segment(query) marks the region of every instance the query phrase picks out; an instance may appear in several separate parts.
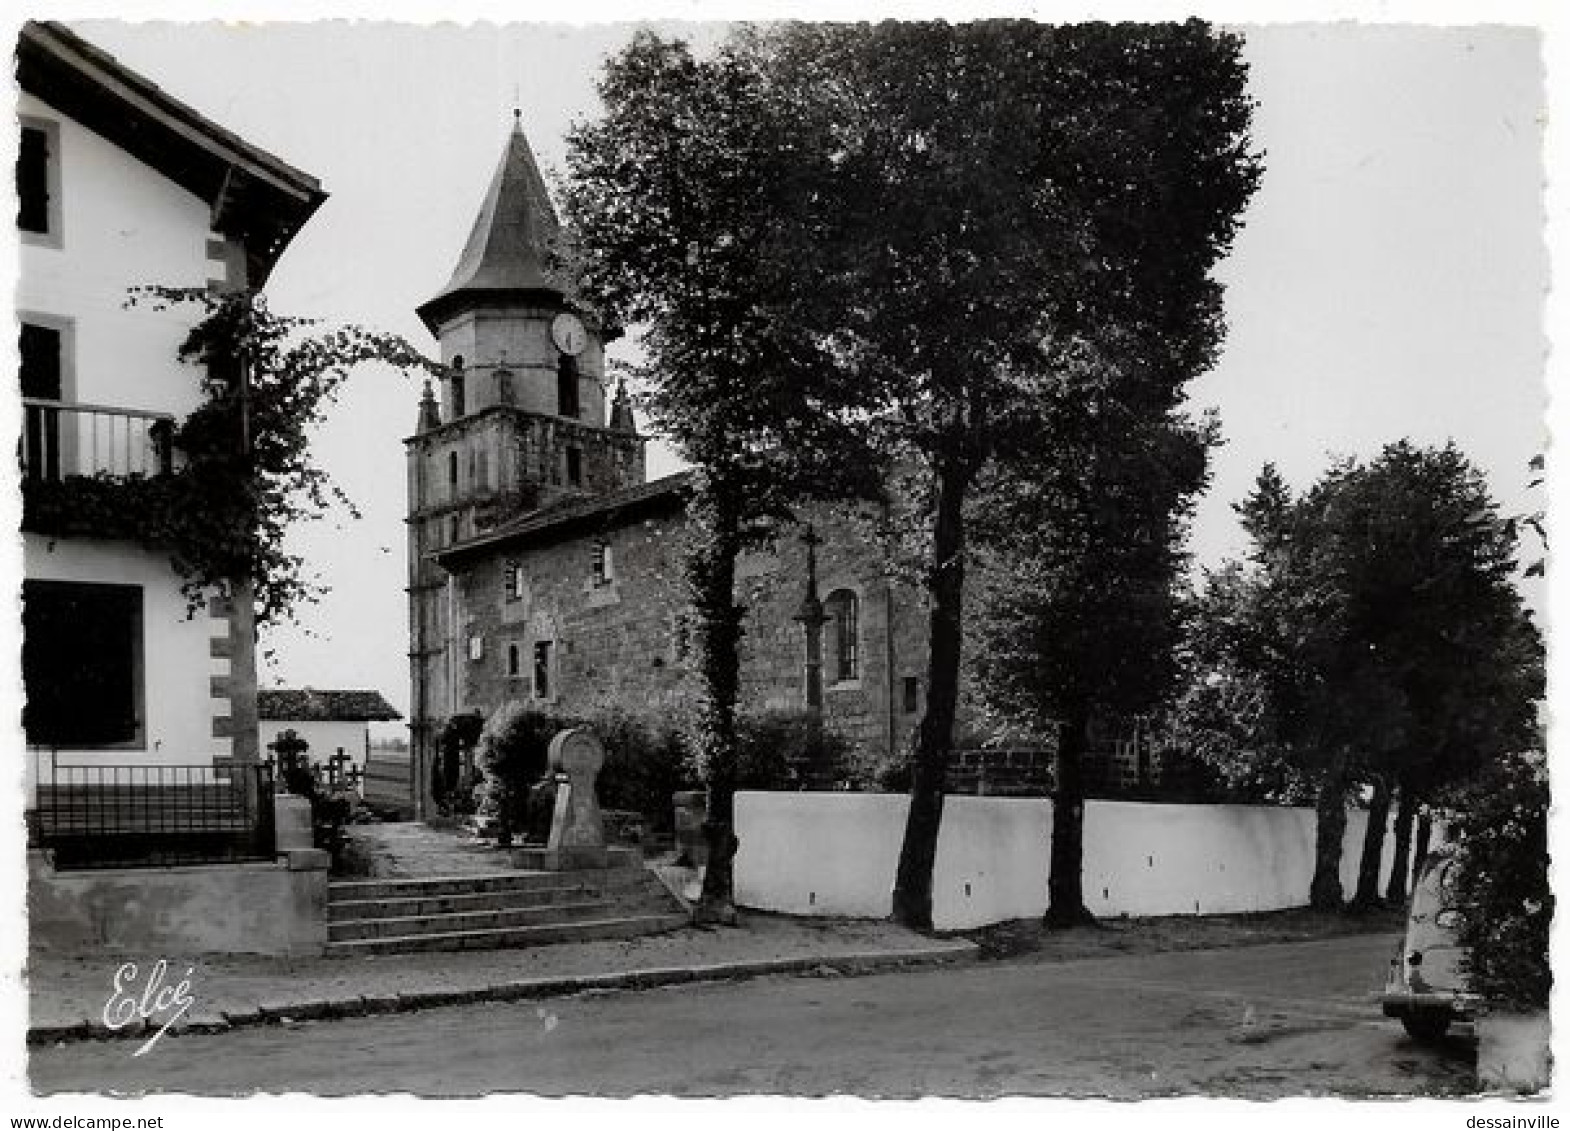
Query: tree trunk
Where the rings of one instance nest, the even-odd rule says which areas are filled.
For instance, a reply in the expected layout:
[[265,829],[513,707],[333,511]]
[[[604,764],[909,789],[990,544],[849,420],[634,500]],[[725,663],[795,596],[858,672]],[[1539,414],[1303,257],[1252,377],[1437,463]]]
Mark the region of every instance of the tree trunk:
[[1407,877],[1409,873],[1411,842],[1416,811],[1416,798],[1409,783],[1401,783],[1399,790],[1396,820],[1394,830],[1393,858],[1385,895],[1386,903],[1395,906],[1404,905],[1408,892]]
[[1340,877],[1340,866],[1346,822],[1345,795],[1345,755],[1337,753],[1324,771],[1316,804],[1315,869],[1310,890],[1310,906],[1322,910],[1339,910],[1343,902],[1343,890]]
[[1081,704],[1067,713],[1059,738],[1053,799],[1049,885],[1049,901],[1043,924],[1051,929],[1063,929],[1095,923],[1094,918],[1084,906],[1082,885],[1084,796],[1083,775],[1083,756],[1088,743],[1088,710]]
[[736,917],[733,889],[733,861],[739,843],[734,830],[734,802],[737,748],[736,721],[743,611],[734,600],[735,561],[740,547],[737,512],[723,488],[710,481],[696,494],[688,511],[694,527],[694,544],[687,554],[686,569],[694,615],[694,642],[697,649],[700,683],[697,735],[698,754],[708,788],[707,809],[703,831],[709,852],[699,901],[693,911],[696,924],[734,924]]
[[894,920],[913,929],[932,929],[932,879],[943,808],[946,768],[952,747],[960,673],[965,542],[963,520],[963,505],[968,477],[958,460],[940,460],[938,467],[931,566],[927,581],[931,602],[926,710],[916,731],[910,802],[894,888],[892,912]]
[[1429,850],[1432,826],[1431,818],[1425,813],[1418,818],[1416,837],[1413,853],[1410,878],[1411,890],[1415,889]]
[[1361,910],[1372,909],[1380,905],[1379,879],[1390,806],[1391,790],[1387,780],[1381,776],[1375,780],[1361,852],[1357,885],[1353,901],[1354,908]]

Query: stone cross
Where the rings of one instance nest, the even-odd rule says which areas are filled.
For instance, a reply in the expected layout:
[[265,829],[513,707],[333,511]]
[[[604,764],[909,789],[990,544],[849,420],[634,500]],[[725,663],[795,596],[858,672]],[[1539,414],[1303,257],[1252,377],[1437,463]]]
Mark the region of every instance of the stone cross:
[[329,768],[328,776],[330,787],[336,789],[345,783],[345,768],[352,760],[345,752],[343,748],[339,747],[334,755],[328,758]]

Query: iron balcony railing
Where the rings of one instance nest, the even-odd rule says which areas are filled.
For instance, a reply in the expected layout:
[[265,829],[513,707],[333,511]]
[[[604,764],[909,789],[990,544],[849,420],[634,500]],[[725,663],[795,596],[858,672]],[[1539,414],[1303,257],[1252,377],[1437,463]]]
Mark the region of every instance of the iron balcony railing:
[[59,765],[50,757],[37,767],[34,791],[33,829],[39,846],[52,851],[56,868],[63,870],[204,864],[273,859],[276,851],[273,772],[267,765]]
[[106,474],[116,476],[168,474],[173,469],[173,415],[133,409],[24,398],[24,427],[21,452],[23,473],[27,478],[57,480],[67,476]]

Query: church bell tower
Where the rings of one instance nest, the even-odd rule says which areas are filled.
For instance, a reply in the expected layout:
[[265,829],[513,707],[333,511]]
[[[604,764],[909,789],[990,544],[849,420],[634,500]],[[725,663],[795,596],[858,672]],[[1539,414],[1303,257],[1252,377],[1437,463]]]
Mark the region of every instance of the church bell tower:
[[449,283],[416,311],[438,342],[443,370],[439,391],[426,387],[414,435],[407,440],[412,760],[418,817],[429,816],[430,766],[442,723],[464,710],[458,650],[460,610],[452,581],[431,555],[482,535],[501,523],[574,496],[602,495],[644,482],[646,458],[625,391],[620,388],[607,410],[602,329],[575,297],[555,265],[562,230],[516,110],[513,128]]

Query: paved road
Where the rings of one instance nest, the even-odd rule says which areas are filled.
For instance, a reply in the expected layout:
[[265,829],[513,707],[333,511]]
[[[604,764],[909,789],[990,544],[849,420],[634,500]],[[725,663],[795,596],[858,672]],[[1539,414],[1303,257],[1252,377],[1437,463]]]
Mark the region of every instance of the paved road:
[[1136,1097],[1193,1094],[1263,1097],[1310,1094],[1456,1093],[1471,1088],[1471,1066],[1461,1049],[1432,1051],[1412,1044],[1372,1000],[1395,939],[1362,935],[1317,942],[1050,963],[1026,961],[858,977],[784,977],[520,1003],[501,1003],[165,1039],[141,1060],[130,1059],[135,1041],[89,1043],[34,1050],[29,1071],[39,1091],[180,1091],[225,1095],[260,1090],[330,1094],[401,1091],[452,1096],[494,1092],[626,1094],[849,1093],[870,1096],[1034,1094]]

